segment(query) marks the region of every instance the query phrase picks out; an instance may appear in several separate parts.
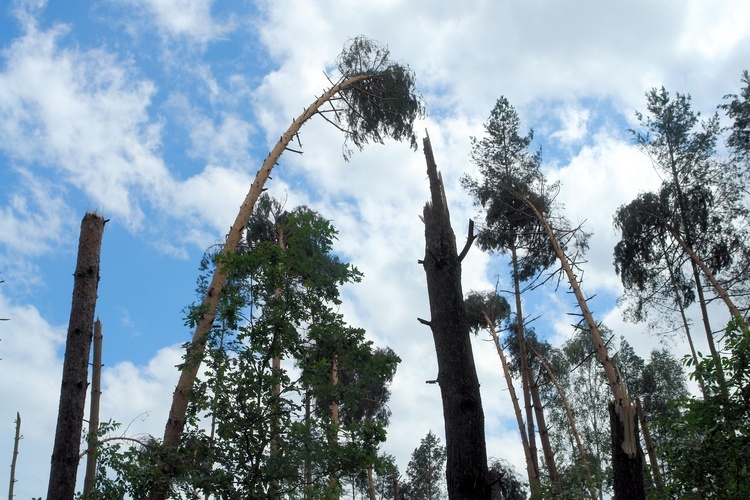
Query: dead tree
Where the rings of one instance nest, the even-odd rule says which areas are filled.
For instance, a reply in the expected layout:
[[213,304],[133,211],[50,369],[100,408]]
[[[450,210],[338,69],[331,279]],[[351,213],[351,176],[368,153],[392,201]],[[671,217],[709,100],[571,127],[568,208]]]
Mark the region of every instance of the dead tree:
[[490,498],[484,426],[484,417],[478,380],[471,347],[469,325],[466,315],[461,282],[461,261],[473,242],[474,237],[471,224],[467,243],[460,256],[457,252],[455,235],[452,229],[441,175],[438,173],[429,138],[425,137],[424,145],[431,196],[423,211],[426,245],[425,257],[421,262],[425,268],[431,316],[430,320],[419,321],[430,326],[435,344],[438,366],[437,381],[440,387],[445,425],[447,461],[446,472],[449,499],[474,500]]
[[105,220],[97,213],[87,213],[84,217],[81,226],[77,263],[74,278],[73,298],[64,359],[59,408],[47,496],[48,500],[70,500],[74,497],[85,405],[89,359],[99,278],[100,254]]
[[19,444],[21,438],[20,434],[21,420],[20,414],[21,413],[17,412],[17,417],[16,421],[13,453],[11,465],[9,487],[9,500],[13,500],[14,495],[15,475]]

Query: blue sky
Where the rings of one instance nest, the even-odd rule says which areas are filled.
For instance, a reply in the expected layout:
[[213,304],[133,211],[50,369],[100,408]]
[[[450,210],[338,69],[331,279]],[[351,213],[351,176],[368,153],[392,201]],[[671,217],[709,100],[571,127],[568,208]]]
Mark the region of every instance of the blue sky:
[[[644,92],[655,86],[692,94],[696,110],[712,114],[724,94],[739,91],[741,74],[750,59],[750,9],[740,0],[717,5],[706,1],[639,1],[615,4],[589,1],[493,2],[406,1],[368,2],[323,0],[298,1],[124,0],[64,2],[13,0],[0,4],[0,250],[0,317],[11,318],[0,325],[0,451],[10,450],[16,410],[24,420],[16,493],[20,499],[43,494],[54,430],[63,344],[68,319],[80,219],[87,210],[97,210],[110,220],[105,229],[97,313],[105,326],[103,418],[132,424],[128,432],[162,434],[181,351],[191,332],[183,326],[182,309],[192,302],[201,254],[225,235],[262,159],[285,128],[327,85],[326,75],[346,40],[363,33],[388,45],[394,58],[412,66],[429,113],[416,130],[428,129],[445,184],[458,242],[476,211],[457,180],[472,170],[469,137],[479,135],[496,99],[504,94],[518,110],[524,127],[534,127],[549,176],[563,183],[560,199],[569,218],[593,232],[584,283],[588,295],[598,294],[592,308],[644,357],[657,342],[639,326],[624,324],[613,303],[621,290],[610,261],[617,236],[610,225],[614,209],[658,182],[646,158],[632,148],[626,129],[634,126],[634,110],[645,108]],[[301,131],[304,155],[285,155],[268,186],[271,195],[287,199],[287,205],[309,204],[331,220],[340,232],[335,251],[365,272],[364,282],[347,288],[342,311],[352,325],[365,328],[375,344],[392,346],[403,360],[393,386],[391,430],[385,450],[396,455],[403,470],[411,452],[430,428],[442,436],[442,418],[438,390],[423,383],[436,373],[432,339],[415,318],[429,316],[424,273],[416,263],[424,253],[423,229],[418,217],[428,196],[423,155],[402,144],[371,145],[346,163],[341,156],[342,136],[322,120],[313,120]],[[474,345],[487,418],[489,454],[510,460],[523,470],[520,444],[494,351],[478,338]],[[545,290],[524,305],[529,314],[542,315],[536,331],[558,344],[570,335],[571,300],[563,291]],[[487,288],[508,277],[506,262],[473,249],[464,263],[464,290]],[[680,342],[669,344],[679,356],[688,351]]]

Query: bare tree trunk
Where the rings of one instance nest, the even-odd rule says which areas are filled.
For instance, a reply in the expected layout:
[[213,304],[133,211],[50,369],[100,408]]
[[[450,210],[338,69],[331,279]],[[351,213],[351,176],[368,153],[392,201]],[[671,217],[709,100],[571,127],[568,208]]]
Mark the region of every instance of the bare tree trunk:
[[532,378],[530,389],[536,417],[539,434],[545,458],[545,462],[550,478],[553,496],[556,496],[562,493],[561,486],[549,437],[548,429],[545,421],[542,404],[537,383]]
[[508,365],[493,322],[486,313],[484,314],[488,329],[491,335],[501,362],[509,393],[518,425],[526,460],[527,473],[531,489],[532,497],[541,493],[541,484],[536,470],[525,430],[523,418],[518,399],[516,395]]
[[571,409],[563,390],[551,369],[542,356],[531,346],[529,346],[543,365],[556,388],[566,411],[566,412],[581,460],[581,461],[585,468],[587,478],[587,482],[592,499],[596,500],[596,495],[592,487],[592,480],[587,460]]
[[17,416],[15,429],[15,433],[13,453],[11,465],[9,487],[9,500],[13,500],[14,495],[15,475],[16,466],[17,460],[20,437],[21,418],[19,412],[17,412]]
[[373,477],[373,467],[369,466],[367,470],[368,484],[369,500],[377,500],[374,484]]
[[537,486],[540,487],[539,466],[538,455],[536,443],[534,419],[532,411],[532,405],[530,389],[532,375],[528,362],[525,338],[520,287],[518,276],[518,268],[517,251],[514,245],[511,248],[511,258],[513,269],[514,292],[516,312],[516,333],[518,338],[519,346],[522,387],[526,417],[527,437],[534,468],[534,475],[536,479]]
[[89,427],[87,461],[83,492],[84,499],[88,499],[94,489],[98,452],[98,438],[99,416],[101,389],[102,343],[103,338],[101,322],[98,319],[94,324],[93,357],[92,372],[91,397],[89,419]]
[[[195,381],[203,359],[207,340],[214,322],[216,310],[222,290],[227,278],[225,269],[220,260],[203,301],[203,313],[199,319],[193,336],[185,357],[185,362],[175,391],[164,433],[163,444],[164,448],[176,448],[179,444],[181,435],[185,425],[187,408]],[[220,255],[225,255],[235,252],[241,239],[242,233],[252,214],[255,204],[260,196],[273,168],[282,154],[304,124],[317,113],[319,109],[342,91],[363,80],[372,78],[374,74],[367,73],[351,77],[336,84],[317,99],[296,118],[266,158],[258,172],[227,236]],[[169,489],[168,478],[174,469],[173,465],[160,458],[157,468],[167,475],[167,480],[151,485],[149,500],[164,500]]]
[[[488,500],[490,496],[483,413],[479,384],[473,357],[461,283],[461,258],[468,250],[468,246],[458,255],[441,177],[437,170],[429,138],[425,137],[424,145],[431,196],[423,211],[426,245],[425,257],[421,262],[425,268],[431,316],[431,321],[420,320],[431,328],[435,345],[438,365],[438,381],[441,392],[445,425],[447,462],[446,471],[448,493],[450,500]],[[468,245],[473,241],[473,234],[470,234]]]
[[72,305],[64,359],[59,408],[47,496],[47,500],[70,500],[74,496],[87,388],[88,367],[99,278],[100,254],[105,220],[97,213],[87,213],[82,220],[77,263],[75,273]]

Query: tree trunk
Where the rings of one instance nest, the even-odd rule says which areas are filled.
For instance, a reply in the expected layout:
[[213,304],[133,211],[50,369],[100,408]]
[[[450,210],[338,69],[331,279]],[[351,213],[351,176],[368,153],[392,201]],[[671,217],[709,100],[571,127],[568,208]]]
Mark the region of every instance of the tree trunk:
[[[425,228],[426,249],[423,263],[426,275],[431,315],[430,325],[435,345],[438,365],[438,381],[441,391],[445,426],[447,459],[446,470],[448,494],[450,499],[480,500],[490,498],[482,403],[470,339],[470,333],[465,310],[461,281],[461,262],[457,252],[455,236],[453,232],[441,177],[437,170],[429,138],[425,137],[424,146],[432,200],[423,209]],[[467,243],[469,246],[473,240],[472,234]]]
[[13,453],[11,465],[9,487],[9,500],[13,500],[14,495],[15,475],[16,466],[17,460],[20,437],[21,418],[19,412],[17,412],[17,416],[15,429],[15,433]]
[[[329,443],[332,447],[338,444],[339,411],[339,405],[336,395],[330,405],[331,413],[331,420],[332,428],[329,437]],[[335,392],[336,385],[338,384],[338,363],[337,356],[334,356],[332,362],[331,377],[332,375],[332,384]],[[338,495],[333,488],[338,484],[338,475],[335,471],[331,471],[329,483],[332,489],[331,499],[337,500],[339,496]]]
[[47,496],[48,500],[70,500],[74,497],[87,387],[88,367],[99,278],[100,256],[103,232],[105,223],[104,218],[95,213],[87,213],[82,220],[77,262],[74,278],[73,296],[69,326],[67,335],[62,377],[59,408]]
[[[602,340],[598,326],[591,313],[576,276],[569,261],[548,221],[526,197],[519,194],[520,198],[526,203],[543,225],[563,268],[593,340],[597,350],[598,358],[604,369],[614,400],[611,404],[613,409],[610,413],[614,415],[626,414],[635,417],[635,410],[624,388],[620,386],[613,365]],[[642,464],[642,451],[640,458],[637,452],[641,450],[637,445],[634,450],[629,444],[633,442],[638,443],[637,434],[637,426],[625,425],[624,430],[615,428],[616,418],[610,418],[613,455],[613,469],[617,467],[621,473],[628,472],[627,480],[622,482],[615,481],[615,497],[637,500],[646,496],[628,496],[631,491],[644,491]],[[618,485],[622,486],[628,481],[641,483],[618,492]]]
[[514,245],[511,248],[511,260],[513,269],[514,292],[516,312],[516,332],[519,344],[520,362],[522,390],[526,415],[527,438],[534,468],[535,484],[531,486],[532,494],[534,493],[535,487],[540,490],[539,464],[535,433],[534,416],[533,417],[530,389],[532,375],[528,362],[528,357],[526,347],[523,317],[520,287],[518,277],[518,268],[517,251]]
[[485,312],[485,317],[487,325],[496,347],[497,352],[501,362],[509,393],[515,413],[525,455],[527,472],[531,489],[532,497],[541,493],[541,485],[536,470],[525,430],[522,414],[512,381],[511,376],[503,350],[496,332],[494,324],[489,316]]
[[369,500],[377,500],[375,488],[373,478],[373,467],[369,466],[367,470],[368,486]]
[[610,422],[612,438],[613,476],[614,496],[615,500],[637,500],[646,498],[643,477],[643,455],[638,438],[638,425],[634,405],[619,405],[611,401],[608,406],[610,415]]
[[566,411],[566,412],[582,463],[585,468],[587,478],[587,482],[592,499],[596,500],[596,496],[592,486],[592,480],[586,456],[575,422],[571,409],[563,390],[551,369],[544,359],[533,347],[529,346],[543,365],[556,388]]
[[654,483],[657,489],[661,489],[662,481],[661,473],[658,466],[654,445],[650,435],[644,411],[641,404],[640,399],[636,398],[636,408],[637,414],[641,427],[649,459],[651,469],[653,476]]
[[86,469],[84,482],[83,495],[84,499],[89,499],[94,488],[98,453],[98,439],[99,413],[101,390],[102,345],[102,330],[101,323],[98,319],[94,324],[93,356],[92,371],[91,398],[90,407],[88,445]]
[[[163,446],[168,449],[178,447],[185,424],[187,408],[195,381],[203,359],[206,343],[214,322],[216,310],[222,290],[227,278],[224,267],[219,261],[203,301],[204,312],[199,319],[185,357],[185,362],[175,391],[164,433]],[[241,239],[243,230],[246,226],[273,168],[282,154],[304,124],[317,113],[320,108],[342,91],[361,81],[373,77],[373,74],[367,73],[351,77],[333,86],[307,108],[292,123],[268,155],[257,173],[248,193],[239,210],[236,218],[227,235],[221,254],[225,255],[235,252]],[[165,500],[169,487],[169,477],[174,469],[173,465],[160,458],[157,465],[158,469],[165,474],[165,480],[151,485],[149,500]]]
[[532,379],[530,389],[536,417],[539,434],[545,458],[545,462],[550,478],[553,496],[556,496],[562,493],[559,477],[557,470],[545,420],[539,390],[536,381]]

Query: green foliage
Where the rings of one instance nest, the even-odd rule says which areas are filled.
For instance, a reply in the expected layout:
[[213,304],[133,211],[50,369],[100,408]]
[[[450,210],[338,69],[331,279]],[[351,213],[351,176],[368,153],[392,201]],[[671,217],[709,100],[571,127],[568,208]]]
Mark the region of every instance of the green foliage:
[[731,128],[731,133],[727,141],[727,145],[732,152],[736,160],[747,163],[750,159],[750,73],[745,69],[742,76],[741,81],[744,85],[741,91],[740,95],[732,94],[723,97],[732,101],[719,107],[727,112],[726,113],[729,118],[733,120],[733,124]]
[[[361,273],[331,253],[336,232],[331,223],[304,206],[286,213],[275,200],[264,198],[248,229],[248,235],[237,253],[221,257],[208,252],[202,266],[208,276],[219,257],[228,277],[207,346],[206,369],[194,386],[187,414],[188,424],[179,449],[168,457],[155,441],[144,447],[124,448],[118,443],[106,448],[99,468],[110,472],[112,479],[101,476],[100,488],[110,498],[120,498],[125,494],[144,499],[149,483],[159,482],[156,457],[178,466],[170,483],[173,493],[196,499],[197,492],[227,499],[264,498],[276,494],[289,497],[327,498],[340,490],[340,483],[330,479],[349,476],[381,464],[376,449],[385,439],[385,425],[390,414],[385,405],[390,394],[388,387],[400,360],[391,349],[375,350],[362,329],[349,327],[337,310],[340,301],[339,286],[361,280]],[[331,412],[332,404],[339,404],[343,418],[335,424]],[[200,310],[188,310],[188,323],[197,320]],[[207,280],[199,280],[199,295],[203,296]],[[339,383],[333,382],[332,370],[338,366]],[[274,358],[285,360],[276,369]]]
[[487,328],[487,315],[494,325],[497,329],[499,323],[509,317],[510,313],[510,307],[506,299],[498,294],[494,291],[470,291],[467,295],[464,302],[465,303],[466,315],[470,330],[476,335],[480,331]]
[[443,487],[445,480],[444,470],[446,458],[446,448],[440,444],[440,439],[430,430],[426,436],[421,441],[420,446],[413,451],[406,470],[407,480],[400,488],[402,498],[406,500],[431,500],[444,498]]
[[750,333],[740,328],[738,321],[733,321],[727,326],[724,352],[720,359],[727,383],[728,399],[718,390],[718,371],[714,357],[700,357],[698,364],[694,366],[692,358],[686,358],[685,364],[693,367],[692,377],[700,377],[710,388],[705,399],[691,398],[682,401],[682,412],[665,419],[663,426],[668,444],[664,450],[667,467],[665,477],[670,495],[683,498],[750,498],[750,466],[747,459],[750,448]]
[[[415,92],[415,80],[413,72],[406,66],[391,60],[388,48],[362,35],[348,41],[337,60],[337,65],[342,81],[362,75],[370,75],[345,88],[340,95],[346,105],[334,114],[335,123],[346,130],[348,139],[360,150],[370,141],[382,144],[386,136],[397,140],[408,139],[413,150],[417,148],[417,142],[413,127],[414,120],[424,116],[424,107],[421,97]],[[351,150],[345,145],[345,159],[350,158]]]

